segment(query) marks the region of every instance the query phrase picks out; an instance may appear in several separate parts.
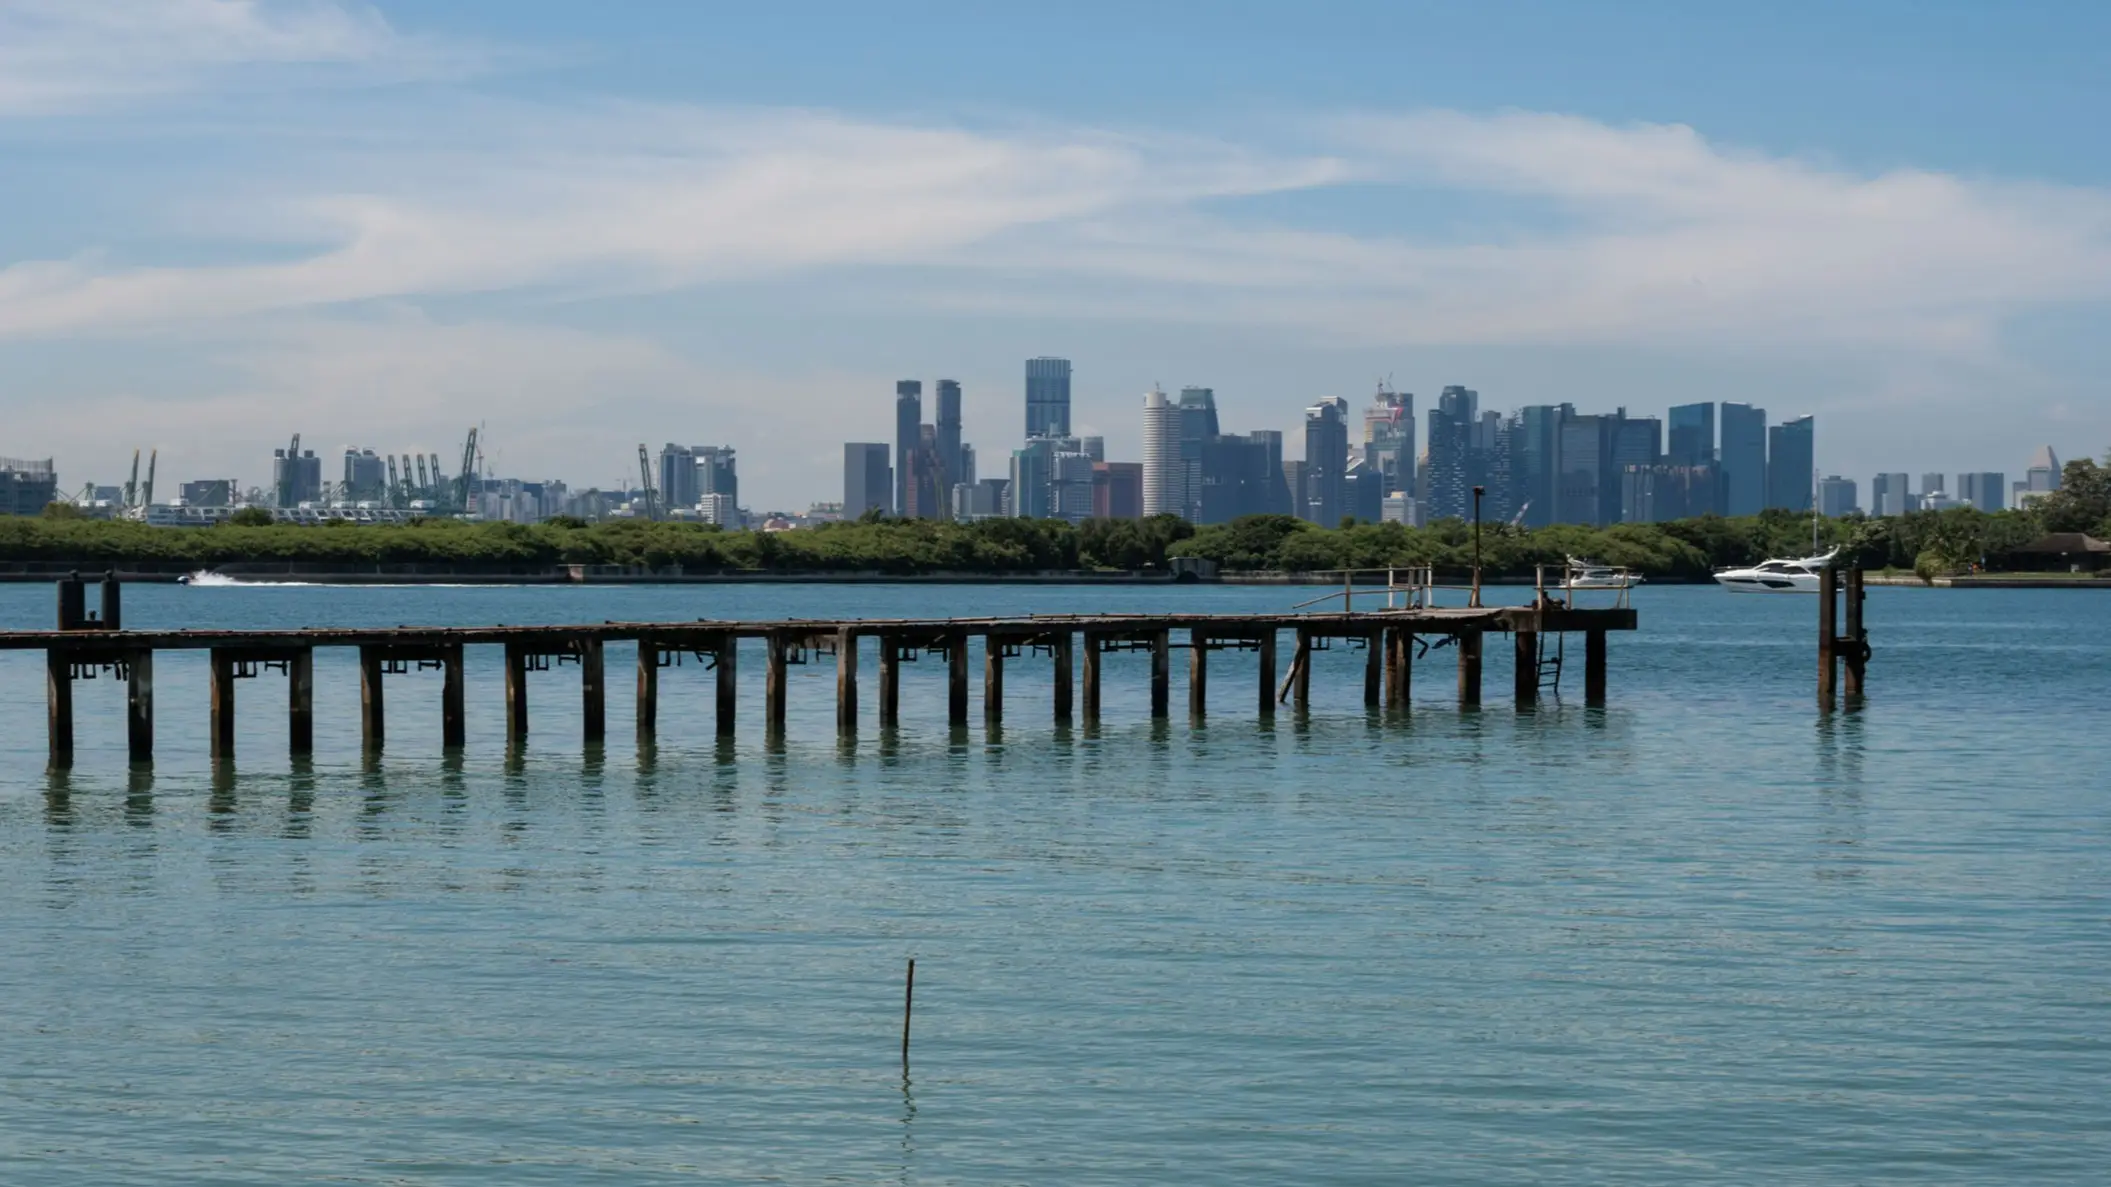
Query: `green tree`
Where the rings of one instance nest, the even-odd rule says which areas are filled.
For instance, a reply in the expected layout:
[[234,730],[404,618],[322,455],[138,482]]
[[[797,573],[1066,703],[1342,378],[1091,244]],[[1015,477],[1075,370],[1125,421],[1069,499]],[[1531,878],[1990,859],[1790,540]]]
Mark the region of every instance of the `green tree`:
[[2102,466],[2086,458],[2069,461],[2062,469],[2060,489],[2050,493],[2037,504],[2037,514],[2047,532],[2073,532],[2104,533],[2111,524],[2111,458]]
[[236,510],[224,521],[226,525],[238,527],[270,527],[275,525],[276,521],[272,512],[266,508],[254,506],[246,506]]

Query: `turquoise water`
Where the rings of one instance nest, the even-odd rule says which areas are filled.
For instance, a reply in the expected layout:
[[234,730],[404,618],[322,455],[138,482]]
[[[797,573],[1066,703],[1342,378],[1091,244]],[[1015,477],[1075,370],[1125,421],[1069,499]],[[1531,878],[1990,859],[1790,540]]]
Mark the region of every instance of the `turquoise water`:
[[[527,748],[505,751],[496,650],[470,651],[470,745],[442,755],[436,673],[391,678],[386,755],[362,763],[351,658],[317,660],[317,760],[295,767],[284,752],[282,678],[244,682],[237,761],[217,773],[204,756],[204,655],[159,659],[157,763],[127,770],[119,685],[80,685],[76,770],[45,774],[41,655],[0,658],[0,1183],[368,1183],[2102,1183],[2111,1154],[2111,838],[2103,757],[2111,704],[2111,618],[2092,592],[1871,590],[1872,697],[1858,714],[1815,712],[1812,601],[1664,587],[1639,591],[1642,632],[1613,637],[1609,705],[1585,709],[1577,686],[1526,714],[1506,703],[1508,647],[1489,646],[1485,710],[1456,709],[1449,651],[1423,659],[1407,716],[1364,710],[1359,652],[1321,655],[1310,716],[1256,720],[1246,655],[1214,656],[1208,721],[1148,722],[1144,656],[1108,656],[1104,728],[1055,730],[1044,671],[1022,661],[1008,671],[1006,724],[948,730],[940,663],[905,668],[902,729],[877,731],[868,651],[864,729],[838,743],[829,662],[795,669],[785,739],[762,737],[759,652],[744,662],[744,730],[725,748],[712,737],[710,676],[693,666],[664,672],[658,746],[631,743],[628,652],[610,654],[609,746],[580,747],[576,668],[536,674]],[[130,588],[131,626],[464,623],[1188,608],[1278,610],[1301,595],[1280,589],[761,586],[615,589]],[[46,626],[50,588],[0,585],[0,624]],[[913,1065],[899,1061],[903,961],[918,960]]]

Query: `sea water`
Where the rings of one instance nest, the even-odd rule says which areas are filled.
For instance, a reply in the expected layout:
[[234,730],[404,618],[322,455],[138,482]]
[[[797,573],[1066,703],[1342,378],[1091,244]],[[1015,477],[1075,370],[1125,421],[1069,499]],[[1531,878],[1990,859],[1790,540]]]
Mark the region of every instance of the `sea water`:
[[[877,730],[870,645],[860,734],[836,737],[832,662],[794,666],[783,739],[763,735],[760,650],[744,657],[740,733],[714,738],[711,675],[693,662],[661,672],[658,744],[633,742],[628,647],[610,645],[608,744],[581,747],[576,667],[531,674],[531,737],[507,751],[496,648],[470,649],[467,747],[442,752],[436,672],[390,677],[386,752],[363,758],[351,654],[317,658],[315,759],[288,760],[283,676],[240,681],[237,758],[218,770],[206,758],[205,654],[163,653],[156,663],[157,761],[127,768],[120,682],[78,684],[75,769],[46,773],[42,654],[0,654],[0,1183],[897,1183],[2102,1183],[2111,1171],[2111,617],[2092,591],[1870,591],[1870,697],[1858,712],[1816,711],[1813,600],[1644,586],[1638,633],[1612,636],[1609,703],[1584,707],[1578,663],[1533,711],[1509,704],[1508,647],[1490,639],[1484,709],[1457,708],[1451,650],[1418,655],[1410,712],[1365,710],[1359,651],[1319,654],[1310,713],[1261,718],[1251,654],[1213,653],[1209,717],[1188,721],[1177,661],[1173,721],[1149,720],[1145,656],[1108,655],[1101,726],[1053,726],[1044,659],[1011,662],[1003,725],[947,728],[942,662],[904,665],[901,728]],[[745,617],[891,617],[1100,610],[1279,611],[1311,590],[1203,587],[740,585],[619,588],[128,587],[131,627],[541,623]],[[0,626],[48,626],[49,587],[3,586]],[[911,1062],[900,1060],[904,962],[917,960]]]

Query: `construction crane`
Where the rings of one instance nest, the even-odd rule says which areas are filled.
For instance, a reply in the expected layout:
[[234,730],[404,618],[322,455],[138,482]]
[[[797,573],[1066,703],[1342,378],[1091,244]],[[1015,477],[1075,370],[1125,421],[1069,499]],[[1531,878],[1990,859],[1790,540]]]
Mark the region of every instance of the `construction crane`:
[[140,455],[140,450],[135,449],[130,471],[130,475],[124,487],[122,505],[124,510],[133,507],[138,485],[138,474]]
[[140,506],[143,512],[152,503],[156,469],[158,464],[158,448],[150,451],[147,477],[141,493]]
[[1508,526],[1512,529],[1516,529],[1520,527],[1531,504],[1530,500],[1526,500],[1511,519]]
[[661,518],[657,503],[657,498],[652,481],[650,455],[646,444],[640,443],[638,447],[639,467],[647,518],[656,522]]
[[394,455],[384,455],[386,460],[387,480],[384,497],[386,502],[389,506],[396,506],[400,504],[399,495],[400,488],[397,470],[397,462]]
[[456,480],[455,502],[457,511],[467,512],[471,507],[471,489],[476,471],[478,429],[472,426],[468,431],[463,449],[460,470]]

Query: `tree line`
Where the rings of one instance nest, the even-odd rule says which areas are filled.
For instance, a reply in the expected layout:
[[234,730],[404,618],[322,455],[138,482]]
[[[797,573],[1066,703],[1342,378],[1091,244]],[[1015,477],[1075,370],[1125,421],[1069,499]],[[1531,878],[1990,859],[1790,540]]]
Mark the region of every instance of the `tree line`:
[[[1420,527],[1356,522],[1325,529],[1288,516],[1255,516],[1198,528],[1172,516],[1082,523],[1004,518],[958,523],[878,517],[787,532],[730,531],[703,524],[616,520],[591,524],[564,516],[534,525],[430,519],[399,525],[285,525],[242,514],[220,527],[178,529],[80,518],[57,505],[43,517],[0,517],[0,562],[58,562],[89,568],[147,562],[205,567],[244,562],[343,564],[439,564],[528,567],[574,564],[797,572],[996,573],[1084,570],[1162,571],[1174,557],[1201,558],[1229,571],[1307,571],[1431,566],[1454,574],[1471,570],[1475,556],[1475,528],[1455,518]],[[1817,548],[1842,547],[1867,567],[1933,573],[2022,567],[2017,550],[2052,531],[2081,531],[2111,539],[2111,468],[2082,459],[2066,466],[2062,489],[2028,510],[1984,513],[1968,507],[1883,518],[1816,519]],[[1663,578],[1703,578],[1717,568],[1803,554],[1813,546],[1813,516],[1772,510],[1749,518],[1704,517],[1663,523],[1522,528],[1482,523],[1478,555],[1488,576],[1530,577],[1536,565],[1558,566],[1573,555]]]

